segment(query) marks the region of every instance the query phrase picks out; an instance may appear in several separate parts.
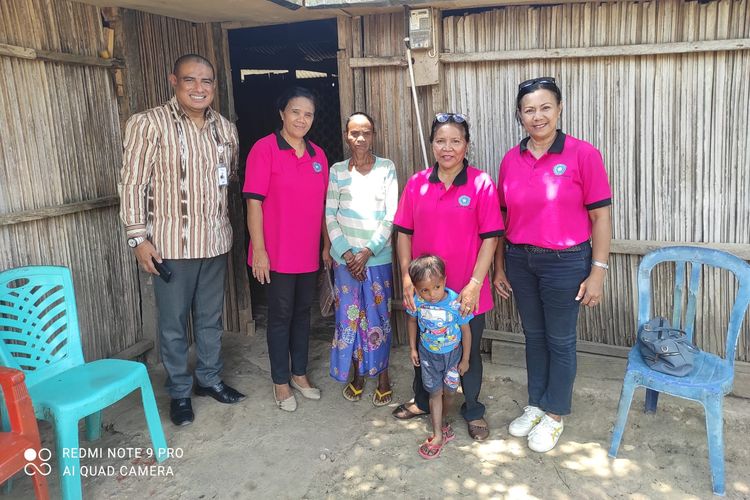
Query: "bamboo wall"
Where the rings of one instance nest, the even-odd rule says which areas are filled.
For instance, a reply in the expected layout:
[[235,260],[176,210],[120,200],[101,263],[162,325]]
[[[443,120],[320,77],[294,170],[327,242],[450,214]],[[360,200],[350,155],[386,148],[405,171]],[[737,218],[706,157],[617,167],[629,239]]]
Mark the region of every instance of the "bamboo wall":
[[[750,244],[750,137],[747,111],[750,107],[750,50],[689,51],[681,54],[595,56],[590,47],[604,47],[750,38],[750,8],[747,0],[722,0],[705,4],[672,0],[656,2],[622,2],[573,4],[539,7],[509,7],[466,16],[446,17],[439,28],[440,53],[466,53],[481,59],[480,54],[530,49],[582,48],[571,57],[544,59],[539,56],[516,60],[442,63],[439,86],[419,87],[425,133],[436,108],[468,114],[472,127],[471,162],[496,177],[501,156],[523,137],[513,115],[517,82],[537,76],[556,76],[563,90],[564,108],[560,126],[567,132],[594,144],[602,151],[614,191],[613,236],[626,245],[616,245],[601,307],[583,312],[579,323],[579,338],[610,345],[631,345],[635,335],[636,268],[640,260],[637,251],[617,250],[637,241],[702,242]],[[377,150],[396,162],[401,186],[419,163],[419,148],[404,66],[381,66],[354,70],[353,94],[378,121]],[[731,279],[719,273],[708,273],[703,280],[703,301],[699,306],[697,343],[705,349],[722,353],[728,312],[735,289]],[[403,56],[404,23],[402,14],[363,17],[363,55],[356,54],[358,22],[352,22],[353,57]],[[520,322],[512,303],[495,300],[499,305],[488,318],[488,328],[520,333]],[[671,270],[660,270],[656,313],[663,312],[671,298]],[[746,321],[738,352],[739,360],[750,361],[750,321]],[[358,86],[356,72],[362,72]]]
[[[62,265],[71,268],[76,289],[84,353],[87,359],[101,358],[121,351],[140,340],[137,277],[119,220],[116,204],[116,183],[121,161],[120,127],[111,74],[107,67],[66,64],[2,56],[0,60],[0,73],[4,82],[0,87],[0,264],[0,269],[28,265]],[[56,53],[95,56],[106,48],[99,9],[83,4],[37,0],[3,0],[0,4],[0,43]],[[72,204],[81,207],[91,200],[104,200],[97,209],[59,215],[61,205]]]
[[[517,82],[538,76],[555,75],[564,93],[563,130],[596,145],[602,151],[613,189],[613,238],[625,240],[654,240],[684,242],[750,243],[750,135],[748,129],[750,50],[739,51],[591,58],[585,56],[552,60],[504,61],[445,65],[447,107],[469,114],[474,125],[474,159],[495,177],[501,156],[523,137],[513,114]],[[544,48],[608,46],[750,38],[750,9],[747,1],[724,0],[705,4],[679,1],[569,4],[533,9],[517,7],[443,20],[445,52],[462,53]],[[579,330],[580,339],[615,345],[632,345],[635,334],[635,277],[639,256],[614,254],[603,306],[582,313]],[[711,352],[722,352],[729,306],[735,292],[733,281],[716,271],[704,277],[697,343]],[[521,332],[518,316],[508,303],[496,308],[491,322],[498,330]],[[663,314],[671,301],[670,272],[662,270],[657,301]],[[750,359],[747,321],[738,356],[743,361]]]
[[[0,68],[3,78],[0,96],[0,269],[28,265],[64,265],[72,269],[77,292],[84,353],[89,360],[121,353],[130,356],[139,355],[155,341],[155,306],[148,276],[139,275],[132,253],[127,246],[118,214],[117,182],[122,160],[121,127],[130,115],[165,102],[172,94],[167,77],[177,56],[190,52],[200,53],[214,62],[219,82],[214,106],[226,116],[233,116],[225,32],[216,24],[196,24],[134,11],[95,7],[67,1],[29,0],[0,1]],[[244,219],[238,185],[233,187],[231,214],[239,243],[231,260],[224,317],[227,331],[247,331],[252,328],[249,293],[245,271]]]
[[[347,75],[340,71],[340,82],[343,120],[356,110],[369,112],[375,121],[376,131],[373,148],[376,155],[394,160],[396,164],[399,188],[402,189],[408,179],[423,163],[419,140],[417,123],[413,109],[413,100],[404,69],[399,67],[374,67],[353,70],[353,83],[347,80]],[[402,14],[369,16],[346,21],[339,24],[339,38],[341,50],[354,57],[373,56],[396,56],[404,53],[404,23]],[[417,88],[423,126],[427,117],[434,116],[430,88]],[[392,316],[397,340],[406,343],[406,326],[404,313],[397,313]],[[394,292],[400,290],[400,274],[394,272]],[[347,157],[351,154],[345,145],[343,154]],[[397,307],[401,300],[397,298],[393,300]]]

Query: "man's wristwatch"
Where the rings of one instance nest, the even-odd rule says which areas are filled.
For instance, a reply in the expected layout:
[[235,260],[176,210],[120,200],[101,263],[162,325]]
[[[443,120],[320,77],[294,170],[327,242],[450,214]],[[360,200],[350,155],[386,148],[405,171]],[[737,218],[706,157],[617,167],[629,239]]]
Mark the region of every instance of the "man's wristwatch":
[[139,245],[144,242],[146,238],[144,237],[135,237],[127,239],[127,242],[130,248],[135,248]]

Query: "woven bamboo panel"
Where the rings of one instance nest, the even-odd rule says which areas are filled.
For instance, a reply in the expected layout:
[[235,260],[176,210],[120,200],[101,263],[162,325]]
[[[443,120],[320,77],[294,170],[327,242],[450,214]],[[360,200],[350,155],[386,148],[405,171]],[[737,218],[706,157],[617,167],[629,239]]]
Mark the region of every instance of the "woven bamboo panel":
[[[563,89],[564,109],[560,125],[566,132],[593,144],[602,150],[614,192],[613,237],[624,240],[694,241],[750,244],[750,138],[747,111],[750,107],[750,50],[635,56],[587,57],[584,49],[578,58],[442,64],[441,88],[419,87],[420,106],[425,134],[434,114],[432,93],[442,92],[446,110],[468,114],[473,130],[469,161],[496,177],[501,156],[524,136],[514,117],[516,87],[519,81],[538,76],[555,76]],[[750,38],[750,8],[747,0],[723,0],[707,3],[667,0],[658,2],[610,2],[531,7],[510,7],[469,15],[443,18],[440,50],[451,53],[476,53],[530,49],[577,48]],[[414,114],[404,67],[374,67],[355,71],[354,100],[362,100],[378,122],[377,151],[395,161],[401,185],[421,164]],[[601,307],[583,312],[579,322],[579,338],[611,345],[630,345],[634,341],[637,255],[615,254],[605,287],[606,301]],[[702,282],[703,301],[698,306],[698,344],[714,352],[723,352],[723,334],[736,287],[727,275],[708,272]],[[364,16],[360,36],[353,22],[354,57],[403,56],[403,15]],[[513,304],[498,299],[496,309],[488,315],[488,327],[504,331],[521,332],[520,320]],[[750,361],[750,321],[746,321],[738,349],[738,359]],[[671,302],[671,286],[664,285],[655,298],[657,305]],[[405,340],[401,314],[395,314],[398,340]],[[363,71],[364,94],[358,89],[356,71]],[[364,52],[357,54],[358,39]],[[663,283],[673,276],[669,270]]]
[[[364,90],[365,111],[371,114],[375,120],[377,132],[373,148],[376,154],[393,160],[396,166],[399,186],[401,191],[411,175],[424,167],[420,146],[411,90],[407,85],[407,73],[403,68],[395,67],[365,69]],[[400,13],[391,15],[371,16],[363,17],[363,56],[385,56],[402,55],[404,51],[404,28],[403,17]],[[433,115],[430,90],[424,87],[417,89],[423,126],[429,126]],[[398,343],[407,343],[405,314],[397,312],[392,315]],[[397,264],[394,264],[394,284],[395,300],[400,301],[401,282]]]
[[[557,78],[563,91],[564,109],[560,125],[566,132],[596,145],[603,153],[613,189],[613,236],[618,239],[750,243],[750,176],[748,172],[750,137],[748,129],[750,50],[650,56],[578,58],[445,65],[446,92],[449,108],[467,113],[472,119],[476,163],[495,176],[503,154],[523,137],[514,117],[516,85],[525,79],[549,75]],[[542,48],[590,47],[732,39],[750,37],[750,9],[747,1],[723,0],[706,4],[678,1],[631,3],[570,4],[531,9],[518,7],[495,10],[476,15],[445,18],[443,27],[446,52],[462,53]],[[606,300],[599,309],[584,311],[578,324],[581,339],[615,345],[632,345],[635,334],[637,256],[612,255],[612,268],[606,284]],[[732,280],[720,272],[709,272],[703,279],[698,315],[697,345],[713,352],[722,352],[729,311],[736,289]],[[489,321],[498,330],[521,332],[520,323],[513,305],[500,302]],[[671,271],[664,271],[655,300],[666,314],[666,304],[671,302]],[[750,360],[749,326],[746,320],[737,359]]]
[[[105,68],[26,60],[2,56],[0,62],[3,83],[0,87],[0,215],[115,196],[122,149],[118,111],[110,71]],[[72,270],[77,296],[84,353],[87,359],[96,359],[120,352],[140,340],[137,276],[121,229],[116,207],[109,207],[22,223],[0,226],[0,269],[29,265],[64,265]],[[81,4],[36,0],[3,0],[0,4],[0,43],[41,50],[91,56],[106,48],[99,8]]]

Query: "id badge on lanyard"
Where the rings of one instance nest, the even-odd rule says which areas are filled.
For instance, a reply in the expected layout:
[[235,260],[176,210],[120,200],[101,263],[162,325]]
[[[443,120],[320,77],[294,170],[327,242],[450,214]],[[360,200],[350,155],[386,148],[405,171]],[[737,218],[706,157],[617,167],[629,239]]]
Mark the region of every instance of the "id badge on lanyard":
[[[217,184],[220,188],[228,186],[228,182],[229,172],[227,164],[225,160],[225,144],[221,141],[217,131],[215,123],[211,123],[212,134],[217,146],[218,160],[216,170]],[[175,121],[177,128],[180,145],[181,161],[183,172],[187,169],[187,162],[188,150],[184,130],[180,121],[173,109]]]
[[215,123],[211,124],[213,134],[217,145],[218,158],[217,171],[217,182],[219,187],[224,187],[228,186],[229,171],[225,159],[225,144],[220,140]]
[[217,148],[219,157],[219,162],[217,166],[217,179],[219,187],[226,187],[228,184],[228,168],[224,160],[224,151],[225,147],[223,143],[218,142]]

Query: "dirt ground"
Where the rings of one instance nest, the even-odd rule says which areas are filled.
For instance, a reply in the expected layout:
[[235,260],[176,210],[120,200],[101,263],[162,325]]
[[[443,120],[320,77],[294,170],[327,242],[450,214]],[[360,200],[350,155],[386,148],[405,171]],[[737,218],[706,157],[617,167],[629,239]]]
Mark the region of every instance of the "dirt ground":
[[[169,399],[163,389],[164,374],[160,367],[151,372],[167,441],[177,456],[162,463],[165,469],[149,468],[147,459],[107,457],[109,453],[128,455],[130,449],[150,447],[139,397],[132,395],[104,412],[104,437],[94,444],[81,440],[81,447],[94,456],[80,461],[92,474],[83,480],[84,499],[158,499],[411,498],[530,498],[553,499],[606,498],[711,498],[711,487],[703,412],[698,404],[662,396],[656,416],[642,413],[643,391],[637,392],[617,461],[606,457],[621,384],[621,374],[577,378],[573,414],[565,420],[566,428],[556,449],[543,455],[528,450],[524,439],[508,436],[507,425],[520,411],[525,401],[525,370],[485,361],[482,397],[492,431],[489,441],[472,442],[459,415],[455,420],[457,439],[446,446],[439,460],[425,461],[418,456],[417,448],[427,435],[429,423],[424,417],[404,422],[391,418],[392,407],[410,397],[412,371],[405,346],[394,348],[391,361],[395,400],[391,407],[376,408],[369,402],[376,383],[369,380],[362,402],[352,403],[341,397],[342,386],[328,376],[328,340],[319,332],[311,342],[310,376],[323,390],[322,401],[299,400],[297,412],[286,413],[274,408],[264,334],[261,329],[254,337],[224,336],[225,380],[249,396],[244,402],[232,406],[220,404],[209,398],[194,398],[195,423],[178,429],[168,419]],[[729,398],[725,399],[726,484],[728,498],[750,498],[750,400]],[[19,477],[9,498],[34,498],[29,480]],[[53,450],[53,473],[49,476],[52,498],[60,498]],[[51,426],[42,423],[43,446],[54,448]]]

